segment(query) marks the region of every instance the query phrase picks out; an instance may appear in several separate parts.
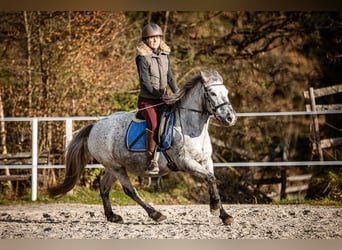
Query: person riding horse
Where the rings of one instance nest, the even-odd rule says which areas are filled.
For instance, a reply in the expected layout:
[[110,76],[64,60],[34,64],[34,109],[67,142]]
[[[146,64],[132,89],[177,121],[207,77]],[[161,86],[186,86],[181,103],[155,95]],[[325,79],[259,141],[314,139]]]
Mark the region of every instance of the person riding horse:
[[[225,86],[222,77],[216,70],[204,70],[183,84],[181,89],[176,93],[166,97],[165,101],[174,106],[174,119],[171,136],[171,146],[158,158],[159,173],[152,176],[165,176],[171,171],[185,172],[206,182],[208,187],[210,213],[218,215],[224,225],[231,225],[233,218],[224,209],[216,182],[212,154],[213,150],[208,129],[210,119],[214,118],[229,126],[234,125],[237,119],[237,115],[230,102],[228,96],[229,91]],[[145,210],[150,218],[157,222],[165,221],[166,217],[159,211],[141,197],[130,179],[129,174],[142,177],[151,175],[147,174],[145,169],[140,166],[145,166],[145,161],[140,152],[130,150],[126,143],[128,129],[135,115],[131,112],[120,111],[84,127],[78,131],[68,145],[65,161],[65,177],[62,183],[48,188],[50,197],[56,197],[65,194],[75,186],[82,175],[87,164],[90,160],[94,159],[104,166],[106,170],[100,181],[100,192],[104,210],[104,214],[108,221],[116,223],[123,223],[123,218],[113,211],[109,194],[115,182],[120,182],[124,193],[130,197]],[[170,168],[169,162],[173,162],[174,167]]]
[[136,58],[136,64],[139,77],[140,87],[140,92],[138,98],[138,104],[139,112],[147,122],[146,135],[146,157],[147,173],[151,174],[159,172],[158,162],[155,158],[156,152],[156,144],[154,137],[158,124],[158,107],[164,102],[163,99],[167,93],[167,85],[170,87],[173,93],[179,91],[177,84],[172,72],[169,55],[171,50],[167,44],[162,39],[163,34],[161,29],[155,22],[144,26],[141,36],[141,40],[137,43],[136,48],[137,55]]

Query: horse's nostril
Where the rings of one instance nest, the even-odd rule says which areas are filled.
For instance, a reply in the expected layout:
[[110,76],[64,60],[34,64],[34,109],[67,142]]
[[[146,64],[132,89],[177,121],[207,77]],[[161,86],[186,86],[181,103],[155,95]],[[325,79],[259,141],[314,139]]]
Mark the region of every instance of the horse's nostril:
[[236,121],[236,116],[229,114],[228,114],[226,118],[226,122],[230,124],[230,125],[234,125]]

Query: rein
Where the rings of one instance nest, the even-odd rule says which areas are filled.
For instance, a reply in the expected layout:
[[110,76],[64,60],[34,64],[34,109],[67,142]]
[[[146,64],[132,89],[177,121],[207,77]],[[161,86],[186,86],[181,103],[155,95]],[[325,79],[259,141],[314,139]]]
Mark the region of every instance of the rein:
[[176,108],[180,109],[189,110],[190,111],[203,114],[208,114],[208,111],[204,112],[203,110],[197,110],[192,108],[182,107],[181,106]]
[[[215,118],[216,116],[216,110],[225,105],[229,105],[229,103],[228,102],[224,102],[219,104],[215,106],[215,104],[214,102],[208,93],[208,87],[215,86],[221,86],[224,84],[214,84],[207,86],[204,85],[202,81],[202,85],[204,88],[204,96],[208,106],[209,103],[211,109],[213,112],[213,114],[209,112],[208,107],[207,108],[206,106],[206,110],[199,110],[197,109],[180,106],[174,108],[178,110],[178,114],[180,118],[180,126],[183,134],[183,128],[180,109],[188,110],[194,112],[202,114],[206,114],[213,115]],[[183,143],[183,145],[182,148],[184,145]]]
[[151,108],[152,108],[166,104],[162,102],[162,103],[157,104],[146,107],[145,108],[137,109],[129,111],[130,113],[134,113],[137,112]]
[[[208,87],[215,86],[221,86],[224,84],[214,84],[207,86],[203,85],[205,92],[204,90],[204,95],[205,99],[209,105],[211,110],[214,112],[210,113],[212,112],[209,112],[208,107],[206,107],[206,110],[199,110],[191,108],[179,106],[178,108],[181,109],[183,109],[198,113],[204,114],[208,114],[212,115],[216,117],[216,111],[221,107],[229,104],[228,102],[224,102],[219,104],[215,106],[215,104],[214,102],[208,93]],[[207,104],[206,106],[208,106]]]

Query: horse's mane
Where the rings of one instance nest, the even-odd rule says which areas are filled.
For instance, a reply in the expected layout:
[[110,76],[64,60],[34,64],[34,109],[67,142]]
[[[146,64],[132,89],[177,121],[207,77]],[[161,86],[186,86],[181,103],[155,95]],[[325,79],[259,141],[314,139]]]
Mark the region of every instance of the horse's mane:
[[203,80],[201,75],[198,75],[192,78],[184,84],[184,86],[177,92],[169,96],[164,97],[164,100],[168,102],[169,104],[173,104],[183,98],[187,92],[191,89],[199,82]]

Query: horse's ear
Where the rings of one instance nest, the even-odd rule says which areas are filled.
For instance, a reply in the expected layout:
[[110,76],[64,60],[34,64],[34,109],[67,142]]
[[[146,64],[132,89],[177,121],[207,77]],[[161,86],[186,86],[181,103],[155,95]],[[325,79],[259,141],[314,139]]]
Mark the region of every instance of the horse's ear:
[[218,80],[218,81],[223,83],[223,79],[221,75],[216,71],[215,70]]
[[212,70],[201,70],[200,73],[202,78],[205,83],[207,83],[209,81],[210,77],[212,74]]
[[210,69],[208,70],[201,70],[201,76],[205,83],[209,83],[211,82],[218,81],[216,80],[222,81],[222,78],[219,73],[215,70]]

